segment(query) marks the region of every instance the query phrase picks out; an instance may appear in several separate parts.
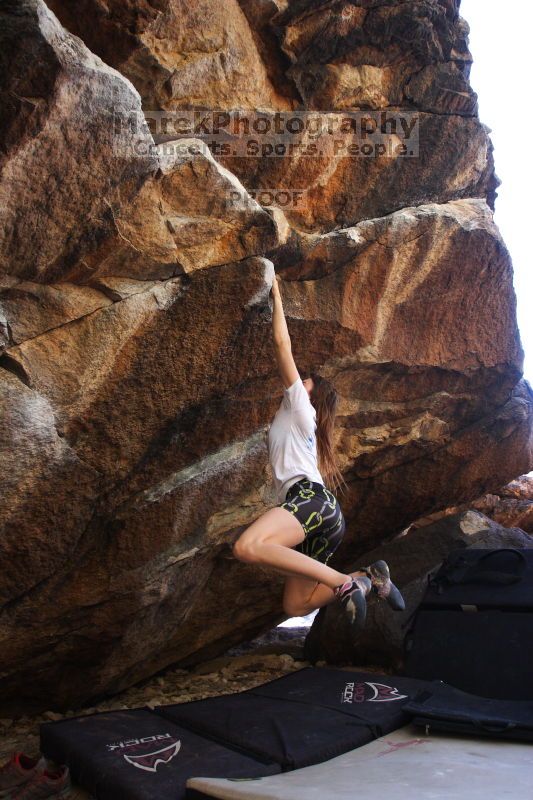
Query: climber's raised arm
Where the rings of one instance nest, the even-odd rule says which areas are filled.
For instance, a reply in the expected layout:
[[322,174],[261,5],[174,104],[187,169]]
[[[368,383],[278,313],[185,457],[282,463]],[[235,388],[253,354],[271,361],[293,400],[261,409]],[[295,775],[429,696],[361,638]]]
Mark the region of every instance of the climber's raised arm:
[[274,346],[276,358],[280,374],[285,388],[289,387],[300,377],[292,355],[291,342],[283,310],[282,302],[277,277],[275,276],[272,288],[273,304],[273,312],[272,317]]

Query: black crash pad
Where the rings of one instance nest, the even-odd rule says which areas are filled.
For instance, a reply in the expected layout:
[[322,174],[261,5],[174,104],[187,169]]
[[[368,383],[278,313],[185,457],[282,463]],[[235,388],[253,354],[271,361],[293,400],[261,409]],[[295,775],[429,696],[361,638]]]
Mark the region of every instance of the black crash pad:
[[436,681],[429,689],[423,689],[410,701],[404,707],[405,711],[413,715],[415,724],[431,730],[459,733],[463,735],[486,736],[498,738],[533,741],[533,701],[501,700],[476,696]]
[[335,669],[308,667],[245,692],[174,705],[157,707],[156,711],[172,721],[214,741],[241,749],[260,758],[277,762],[284,771],[319,763],[365,744],[406,724],[411,717],[403,711],[403,705],[427,684],[423,681],[377,674]]
[[404,725],[411,718],[402,708],[419,690],[431,685],[424,681],[356,671],[308,667],[243,692],[174,705],[97,713],[40,724],[40,750],[59,764],[68,763],[74,781],[100,800],[176,800],[185,797],[185,780],[198,775],[239,779],[260,777],[322,762],[365,744]]
[[202,738],[146,707],[119,711],[102,712],[40,724],[40,750],[48,757],[60,764],[68,764],[73,781],[88,791],[98,800],[179,800],[186,797],[186,779],[200,774],[212,777],[241,778],[261,777],[281,772],[279,765],[262,763],[248,756]]

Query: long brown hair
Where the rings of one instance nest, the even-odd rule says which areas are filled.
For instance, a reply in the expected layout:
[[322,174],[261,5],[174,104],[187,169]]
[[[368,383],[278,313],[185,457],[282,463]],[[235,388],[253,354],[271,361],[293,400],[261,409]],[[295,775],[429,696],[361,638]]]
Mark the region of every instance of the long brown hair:
[[312,371],[310,375],[313,382],[313,388],[310,394],[310,400],[316,411],[316,423],[317,457],[319,470],[328,489],[334,493],[343,485],[347,487],[337,462],[333,439],[335,420],[339,400],[339,396],[333,385],[326,379]]

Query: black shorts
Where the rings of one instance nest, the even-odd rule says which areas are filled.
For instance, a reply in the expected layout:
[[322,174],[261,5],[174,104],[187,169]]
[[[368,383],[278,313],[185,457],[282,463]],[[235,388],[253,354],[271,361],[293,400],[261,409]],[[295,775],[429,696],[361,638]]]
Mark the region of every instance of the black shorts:
[[305,537],[303,541],[292,548],[323,563],[327,562],[341,542],[345,532],[345,521],[338,500],[323,484],[304,478],[299,480],[290,487],[283,502],[276,505],[286,509],[298,519],[304,529]]

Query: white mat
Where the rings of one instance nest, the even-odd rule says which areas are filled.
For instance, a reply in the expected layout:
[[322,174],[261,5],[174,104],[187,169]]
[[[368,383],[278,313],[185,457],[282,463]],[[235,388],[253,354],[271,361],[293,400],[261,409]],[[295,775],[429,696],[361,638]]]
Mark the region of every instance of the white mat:
[[285,773],[252,780],[233,780],[197,777],[189,779],[186,785],[220,800],[354,800],[464,800],[501,800],[506,797],[515,800],[533,800],[533,745],[493,739],[478,739],[441,734],[425,736],[422,729],[410,725],[355,750],[317,765]]

